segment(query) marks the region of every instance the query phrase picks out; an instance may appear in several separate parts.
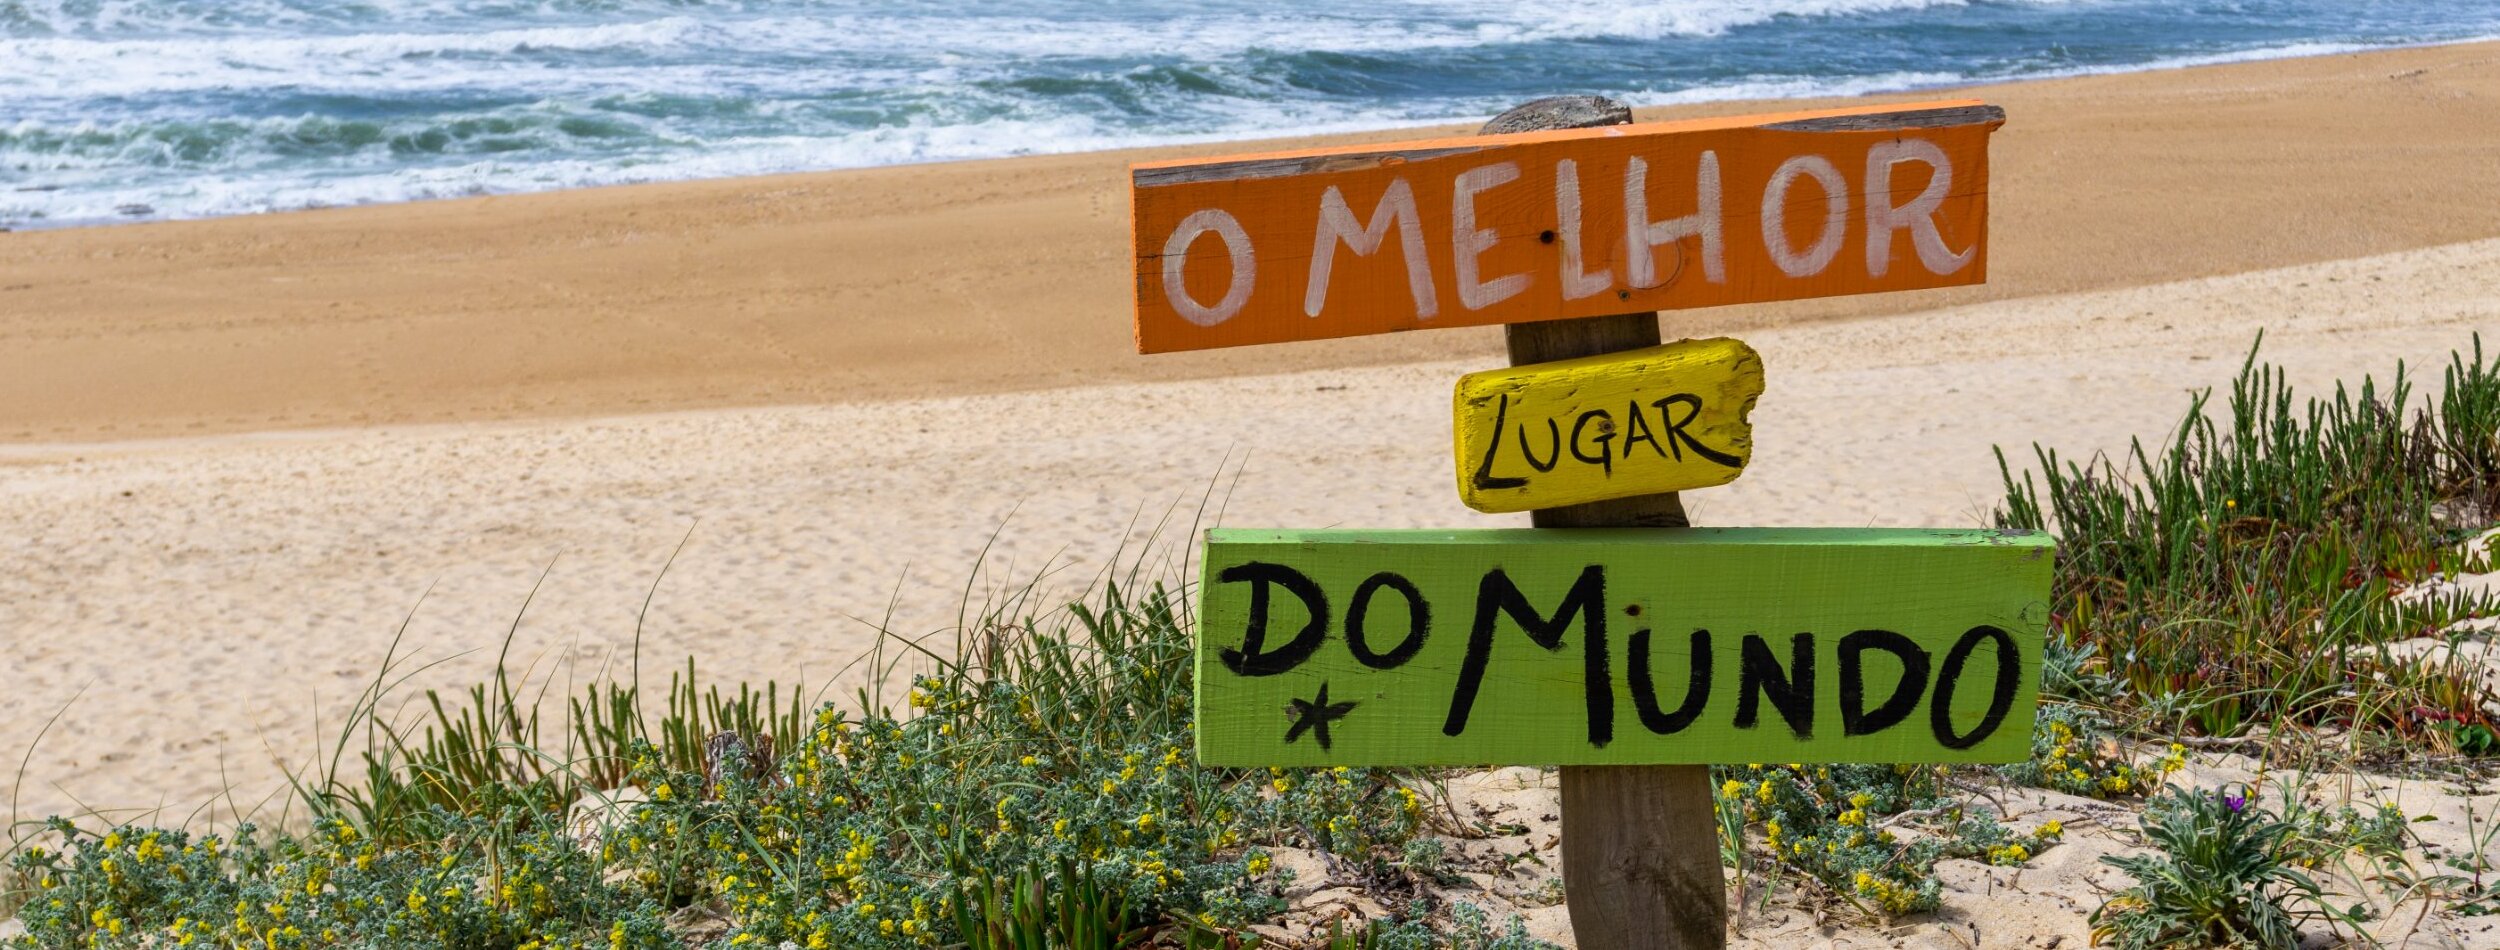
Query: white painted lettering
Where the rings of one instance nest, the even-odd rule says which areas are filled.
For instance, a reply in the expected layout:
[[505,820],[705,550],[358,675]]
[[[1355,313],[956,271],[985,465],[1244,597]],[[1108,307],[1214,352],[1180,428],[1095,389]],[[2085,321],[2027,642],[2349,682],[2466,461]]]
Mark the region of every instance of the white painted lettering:
[[[1163,282],[1169,303],[1185,320],[1202,327],[1211,327],[1222,323],[1237,314],[1248,301],[1255,278],[1255,258],[1248,235],[1234,216],[1220,209],[1203,209],[1183,218],[1162,248]],[[1223,241],[1231,261],[1232,275],[1225,296],[1213,307],[1202,305],[1189,294],[1184,281],[1184,267],[1188,250],[1198,237],[1211,231]]]
[[1386,190],[1366,224],[1360,227],[1338,186],[1327,187],[1321,202],[1304,305],[1307,316],[1317,318],[1325,306],[1337,244],[1343,244],[1358,256],[1368,256],[1379,250],[1393,224],[1398,228],[1409,286],[1418,319],[1429,319],[1437,314],[1437,298],[1431,277],[1429,259],[1423,239],[1421,221],[1411,185],[1405,178],[1396,178]]
[[1695,235],[1700,237],[1704,278],[1712,283],[1724,283],[1725,275],[1720,167],[1715,151],[1705,149],[1699,158],[1696,187],[1698,210],[1692,214],[1662,221],[1648,220],[1647,161],[1635,156],[1628,161],[1625,183],[1627,282],[1635,288],[1646,289],[1660,285],[1656,270],[1655,249]]
[[1476,197],[1478,193],[1518,179],[1520,172],[1516,162],[1503,162],[1467,170],[1456,177],[1453,213],[1453,244],[1458,292],[1463,305],[1471,310],[1479,310],[1516,295],[1526,289],[1530,282],[1528,274],[1513,274],[1486,281],[1479,280],[1479,256],[1499,240],[1495,230],[1476,228]]
[[1562,249],[1562,292],[1564,300],[1574,300],[1596,295],[1612,287],[1614,281],[1611,267],[1592,273],[1585,273],[1582,231],[1582,195],[1575,161],[1564,159],[1556,163],[1556,203],[1559,237]]
[[[1761,217],[1764,241],[1775,264],[1791,278],[1808,278],[1823,272],[1845,244],[1849,198],[1844,178],[1830,161],[1818,155],[1799,155],[1786,160],[1775,172],[1765,187]],[[1791,187],[1799,177],[1811,177],[1819,184],[1825,195],[1825,212],[1822,230],[1814,245],[1801,254],[1793,252],[1786,226],[1787,196]]]
[[[1941,235],[1934,216],[1950,192],[1952,172],[1951,159],[1935,144],[1925,139],[1907,138],[1877,144],[1868,150],[1866,188],[1868,230],[1866,259],[1870,276],[1884,277],[1889,267],[1894,232],[1908,228],[1921,265],[1938,276],[1953,274],[1970,262],[1977,247],[1953,253]],[[1893,205],[1892,172],[1898,164],[1915,161],[1929,165],[1933,171],[1925,188],[1909,204]]]

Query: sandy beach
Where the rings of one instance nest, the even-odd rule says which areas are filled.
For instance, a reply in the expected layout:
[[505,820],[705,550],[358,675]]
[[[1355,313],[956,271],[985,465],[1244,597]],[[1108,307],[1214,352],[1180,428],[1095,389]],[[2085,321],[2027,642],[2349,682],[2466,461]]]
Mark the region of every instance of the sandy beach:
[[[1125,173],[1129,161],[1313,144],[1288,140],[600,189],[227,219],[0,235],[0,440],[54,442],[283,429],[647,412],[702,407],[885,400],[1449,359],[1495,352],[1498,335],[1472,330],[1141,358],[1130,347]],[[1876,102],[1969,95],[2004,106],[2010,121],[1993,138],[1991,275],[1985,287],[1678,313],[1668,325],[1690,336],[2240,272],[2500,236],[2500,218],[2478,199],[2491,176],[2491,128],[2500,121],[2500,46],[2477,44],[1923,92]],[[1642,111],[1645,119],[1832,106],[1811,100]],[[1449,127],[1390,131],[1329,141],[1384,141],[1472,131]]]
[[[410,647],[443,663],[409,687],[473,683],[527,601],[513,655],[562,683],[622,667],[644,597],[680,540],[686,542],[643,623],[644,677],[657,685],[690,654],[710,678],[803,680],[841,699],[867,680],[857,660],[891,605],[894,630],[917,636],[951,627],[968,580],[976,606],[1053,568],[1065,594],[1162,530],[1156,560],[1177,559],[1204,497],[1233,525],[1409,527],[1525,523],[1461,508],[1447,455],[1450,381],[1486,359],[874,403],[697,411],[619,418],[349,429],[0,449],[0,526],[19,539],[0,578],[0,748],[21,752],[45,718],[85,691],[34,756],[23,806],[38,813],[86,804],[197,806],[231,782],[247,802],[274,788],[273,753],[297,762],[372,677],[404,618]],[[2500,327],[2500,240],[2283,269],[1754,331],[1772,387],[1756,410],[1758,461],[1736,484],[1688,496],[1700,524],[1949,526],[1977,523],[1999,498],[1992,444],[2020,450],[2036,439],[2071,455],[2164,436],[2194,388],[2227,383],[2256,333],[2302,385],[2439,365],[2476,330]]]
[[[642,679],[656,687],[693,655],[708,681],[779,680],[841,699],[875,680],[860,659],[879,628],[943,637],[969,594],[974,611],[1041,577],[1040,605],[1144,554],[1146,576],[1178,579],[1193,525],[1410,527],[1525,523],[1464,510],[1451,487],[1449,384],[1498,361],[1499,335],[1470,330],[1146,358],[1130,351],[1123,168],[1135,159],[1270,147],[1255,143],[617,188],[0,236],[0,748],[15,759],[57,711],[15,794],[18,815],[162,808],[161,822],[264,816],[406,627],[401,650],[430,663],[396,695],[475,682],[510,630],[515,661],[557,688],[624,671],[639,630]],[[1992,445],[2025,462],[2034,441],[2073,456],[2166,436],[2195,389],[2227,383],[2254,340],[2304,388],[2438,367],[2478,331],[2500,330],[2500,218],[2487,202],[2500,109],[2500,45],[2463,45],[1955,90],[2003,105],[2011,119],[1996,140],[1992,275],[1986,287],[1669,314],[1668,337],[1739,334],[1762,353],[1770,383],[1755,415],[1757,462],[1738,483],[1686,497],[1700,524],[1953,526],[1981,522],[2000,496]],[[2077,847],[2043,894],[2101,873]],[[1758,111],[1737,102],[1643,117]]]

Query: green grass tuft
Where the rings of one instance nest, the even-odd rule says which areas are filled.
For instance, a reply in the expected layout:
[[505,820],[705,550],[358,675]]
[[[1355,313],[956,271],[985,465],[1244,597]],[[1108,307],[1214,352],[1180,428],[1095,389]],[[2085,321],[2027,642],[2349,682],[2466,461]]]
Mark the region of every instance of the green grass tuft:
[[[542,729],[530,685],[502,671],[455,701],[428,694],[429,717],[417,730],[391,728],[373,715],[398,672],[389,662],[359,705],[360,772],[343,766],[351,738],[332,746],[321,774],[298,782],[310,827],[272,835],[246,824],[225,837],[128,824],[96,829],[56,820],[10,856],[27,946],[146,946],[169,940],[280,946],[349,944],[457,948],[654,947],[706,941],[811,947],[1126,946],[1151,937],[1255,945],[1242,931],[1283,909],[1273,847],[1321,850],[1357,876],[1385,877],[1423,828],[1424,800],[1395,773],[1368,769],[1236,770],[1201,768],[1190,759],[1190,641],[1172,591],[1104,582],[1092,601],[1038,616],[990,615],[944,654],[895,639],[886,645],[926,661],[899,710],[887,712],[863,692],[854,711],[829,704],[808,711],[771,688],[699,692],[691,665],[658,709],[625,686],[599,685],[571,704],[564,728]],[[1345,939],[1405,947],[1436,909],[1420,894],[1394,919]],[[559,751],[541,746],[551,735],[571,738]]]
[[2427,580],[2491,567],[2464,554],[2460,543],[2494,523],[2500,489],[2500,362],[2486,362],[2478,337],[2471,355],[2455,355],[2436,398],[2417,408],[2403,368],[2385,389],[2369,378],[2328,398],[2299,400],[2279,369],[2258,363],[2253,347],[2220,412],[2200,393],[2170,442],[2156,452],[2136,441],[2123,465],[2099,457],[2079,464],[2035,446],[2040,472],[2015,475],[1999,452],[2008,497],[1997,518],[2000,526],[2055,530],[2062,540],[2052,623],[2052,686],[2070,700],[2112,711],[2150,731],[2234,737],[2257,724],[2354,727],[2453,754],[2474,728],[2491,735],[2483,691],[2469,668],[2400,661],[2383,648],[2495,610],[2492,601],[2459,595],[2399,599],[2394,593]]

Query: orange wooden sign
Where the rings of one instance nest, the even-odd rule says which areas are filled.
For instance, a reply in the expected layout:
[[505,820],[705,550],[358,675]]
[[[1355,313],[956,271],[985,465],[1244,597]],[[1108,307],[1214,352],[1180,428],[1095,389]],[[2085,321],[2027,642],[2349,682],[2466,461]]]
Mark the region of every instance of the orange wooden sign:
[[1981,283],[1986,271],[1987,142],[2003,111],[1975,101],[1953,101],[1307,150],[1132,166],[1136,342],[1147,353],[1330,338],[1446,326],[1472,326]]

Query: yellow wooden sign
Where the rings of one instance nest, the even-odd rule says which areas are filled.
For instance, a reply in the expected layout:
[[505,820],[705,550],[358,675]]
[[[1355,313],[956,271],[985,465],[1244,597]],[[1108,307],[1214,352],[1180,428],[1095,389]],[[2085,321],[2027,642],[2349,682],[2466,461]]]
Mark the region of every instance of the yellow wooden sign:
[[1461,497],[1469,507],[1486,512],[1513,512],[1722,485],[1740,475],[1753,452],[1749,414],[1766,386],[1759,354],[1739,340],[1720,338],[1468,374],[1458,381],[1453,404],[1457,473]]

